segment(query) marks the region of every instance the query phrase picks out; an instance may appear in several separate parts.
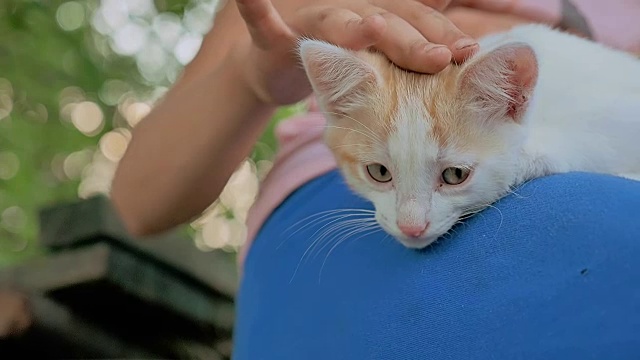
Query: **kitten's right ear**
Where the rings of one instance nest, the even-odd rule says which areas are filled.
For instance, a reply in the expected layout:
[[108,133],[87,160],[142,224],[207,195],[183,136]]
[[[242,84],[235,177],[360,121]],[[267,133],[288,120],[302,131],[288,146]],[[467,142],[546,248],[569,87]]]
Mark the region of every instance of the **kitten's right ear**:
[[510,43],[496,48],[485,54],[476,56],[465,63],[465,67],[462,73],[462,86],[464,95],[474,100],[477,110],[486,114],[488,118],[495,118],[500,119],[509,118],[518,123],[521,121],[536,84],[538,76],[538,62],[534,50],[528,45],[521,43]]
[[365,105],[367,91],[380,85],[381,77],[374,67],[359,57],[355,53],[322,41],[312,40],[302,40],[299,44],[299,54],[308,77],[322,107],[328,111],[342,113],[357,107]]

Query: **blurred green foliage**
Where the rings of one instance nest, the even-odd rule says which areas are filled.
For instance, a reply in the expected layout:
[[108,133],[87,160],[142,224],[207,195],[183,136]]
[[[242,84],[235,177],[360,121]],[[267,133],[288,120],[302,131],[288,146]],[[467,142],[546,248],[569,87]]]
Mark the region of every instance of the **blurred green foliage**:
[[10,90],[12,99],[11,114],[0,121],[0,151],[17,155],[18,167],[14,177],[0,180],[0,214],[10,207],[18,207],[18,219],[12,219],[12,226],[7,226],[4,216],[0,230],[0,266],[38,253],[39,249],[35,241],[38,231],[36,211],[43,205],[75,197],[77,193],[78,180],[59,180],[51,172],[51,164],[55,154],[64,154],[95,145],[95,139],[86,136],[59,120],[59,97],[62,90],[69,86],[77,86],[85,90],[89,98],[94,98],[105,80],[112,77],[124,77],[131,66],[125,62],[103,66],[85,43],[92,32],[86,26],[74,32],[63,31],[57,24],[55,14],[59,2],[45,2],[7,0],[0,5],[0,76],[9,82],[3,82],[5,95]]
[[[0,5],[0,267],[40,254],[42,250],[38,245],[38,211],[41,207],[78,197],[80,174],[61,171],[64,161],[70,154],[84,150],[89,154],[95,152],[101,136],[124,122],[115,103],[104,92],[115,85],[127,91],[149,96],[159,86],[170,86],[170,81],[151,82],[140,74],[134,58],[117,54],[109,48],[108,40],[91,27],[92,15],[100,5],[100,0],[74,1],[75,18],[60,19],[59,7],[69,1],[1,0]],[[62,115],[66,101],[91,101],[101,108],[105,120],[102,128],[88,135],[82,132]],[[157,0],[153,3],[159,12],[171,12],[181,17],[190,4],[188,0]],[[257,159],[272,156],[275,141],[270,127],[252,156]],[[283,109],[276,118],[287,116],[296,108]],[[63,30],[60,21],[71,22],[73,29]]]

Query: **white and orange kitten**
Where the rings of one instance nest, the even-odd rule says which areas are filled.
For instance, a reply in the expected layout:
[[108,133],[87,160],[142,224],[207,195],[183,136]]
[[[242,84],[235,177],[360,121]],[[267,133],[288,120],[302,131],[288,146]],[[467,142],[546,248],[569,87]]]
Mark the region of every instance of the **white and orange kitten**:
[[579,171],[635,176],[640,173],[640,61],[632,55],[540,25],[524,25],[480,40],[481,50],[461,66],[452,65],[437,75],[425,75],[405,71],[391,64],[387,58],[375,52],[351,52],[321,41],[302,40],[299,47],[300,56],[321,108],[327,115],[325,138],[349,186],[375,205],[377,223],[386,231],[409,248],[423,248],[451,229],[461,216],[476,212],[509,193],[513,187],[529,179],[562,172]]

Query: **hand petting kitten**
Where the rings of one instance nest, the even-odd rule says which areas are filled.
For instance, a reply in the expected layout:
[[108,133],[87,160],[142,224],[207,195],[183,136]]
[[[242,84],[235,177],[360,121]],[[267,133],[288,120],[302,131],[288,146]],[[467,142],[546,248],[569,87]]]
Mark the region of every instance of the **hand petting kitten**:
[[300,8],[287,18],[283,18],[269,0],[237,0],[237,4],[251,34],[252,43],[239,48],[237,57],[243,64],[248,82],[262,101],[277,105],[288,104],[304,99],[312,92],[304,71],[300,67],[295,52],[296,42],[301,37],[320,39],[354,51],[372,47],[382,52],[399,67],[421,73],[435,73],[444,69],[451,61],[461,62],[478,50],[477,41],[462,32],[440,12],[448,6],[451,0],[330,0],[314,1]]

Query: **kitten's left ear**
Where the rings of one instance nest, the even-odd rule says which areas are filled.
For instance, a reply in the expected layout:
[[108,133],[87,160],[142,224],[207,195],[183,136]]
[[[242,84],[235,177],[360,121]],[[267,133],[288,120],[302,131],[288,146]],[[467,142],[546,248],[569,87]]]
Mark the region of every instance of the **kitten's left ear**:
[[462,73],[461,81],[462,93],[473,105],[477,110],[484,113],[489,118],[508,118],[516,122],[521,121],[538,79],[538,63],[534,51],[530,46],[520,43],[515,43],[502,46],[474,59],[470,59]]
[[308,77],[321,105],[325,107],[328,111],[341,113],[346,112],[354,108],[366,105],[368,91],[380,85],[381,78],[377,70],[370,64],[353,52],[322,41],[310,40],[302,40],[299,45],[299,51],[301,60]]

